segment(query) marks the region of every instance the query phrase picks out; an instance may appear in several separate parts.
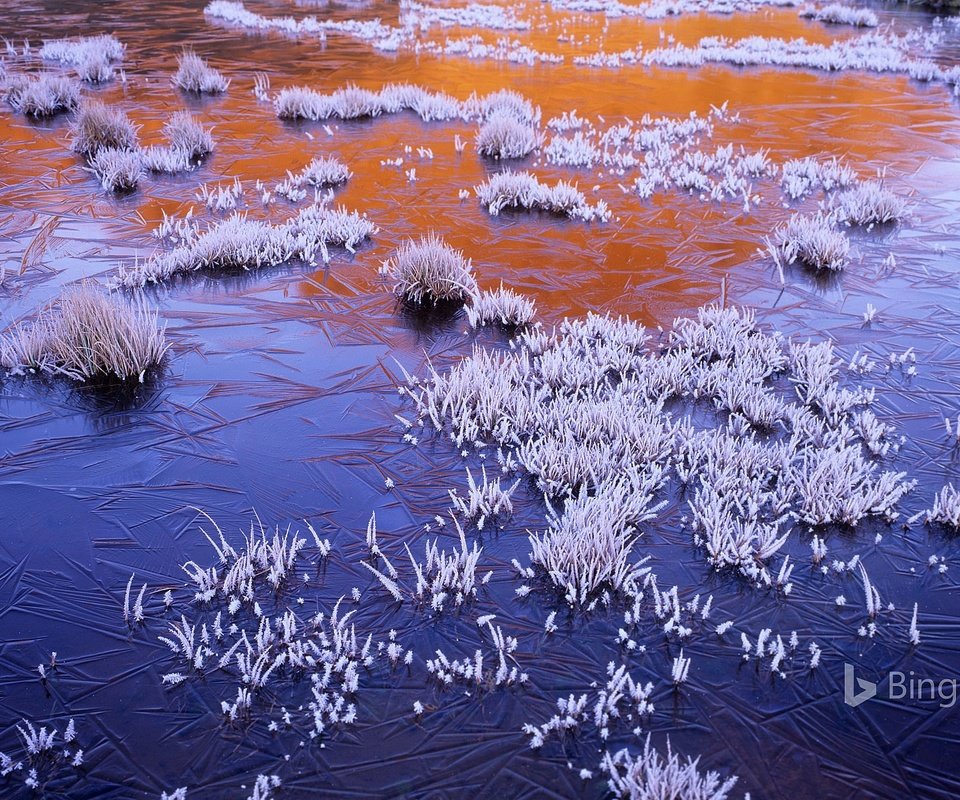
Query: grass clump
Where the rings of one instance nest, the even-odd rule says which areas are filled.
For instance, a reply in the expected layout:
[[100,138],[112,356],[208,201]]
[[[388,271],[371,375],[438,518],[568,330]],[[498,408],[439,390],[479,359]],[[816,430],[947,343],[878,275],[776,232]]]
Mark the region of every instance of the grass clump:
[[926,520],[928,524],[933,523],[942,525],[956,531],[960,531],[960,492],[951,484],[946,484],[935,497],[933,507],[926,512]]
[[818,8],[809,4],[801,8],[799,16],[829,24],[848,25],[855,27],[876,27],[880,24],[877,15],[869,9],[863,8],[856,8],[835,3]]
[[90,51],[75,68],[77,76],[83,81],[96,85],[108,82],[114,78],[114,68],[109,58],[102,52]]
[[275,114],[279,119],[296,120],[302,119],[314,121],[327,119],[334,113],[330,97],[305,87],[289,87],[279,90],[273,101]]
[[188,153],[168,146],[158,145],[151,145],[139,151],[144,168],[152,172],[172,174],[182,172],[189,171],[193,165]]
[[161,365],[169,348],[165,340],[165,329],[159,324],[155,313],[148,311],[141,301],[131,301],[103,294],[88,284],[66,291],[52,307],[42,312],[30,327],[18,323],[0,336],[0,364],[13,374],[21,375],[46,373],[63,375],[77,382],[128,381],[143,382],[147,373]]
[[386,274],[395,281],[395,293],[405,302],[412,305],[420,305],[462,301],[475,292],[476,284],[470,261],[464,257],[462,252],[445,243],[438,235],[433,233],[417,240],[405,240],[395,254],[385,265]]
[[49,117],[60,113],[74,111],[80,103],[80,86],[76,81],[64,76],[51,73],[42,73],[34,77],[18,76],[9,78],[4,84],[3,90],[7,100],[11,106],[27,116],[38,118]]
[[230,82],[217,70],[209,66],[207,62],[193,51],[185,50],[178,58],[178,68],[172,78],[172,84],[185,91],[201,94],[218,94],[226,92]]
[[848,238],[835,227],[835,219],[832,215],[821,212],[811,215],[796,214],[789,221],[774,232],[774,242],[767,246],[777,265],[799,263],[818,271],[838,272],[844,268],[848,260],[850,245]]
[[290,256],[285,239],[267,222],[248,220],[244,215],[236,214],[206,230],[192,240],[167,252],[163,252],[143,262],[139,261],[129,268],[121,265],[117,283],[128,288],[138,288],[150,283],[160,283],[176,275],[207,269],[219,271],[252,270],[284,261]]
[[150,145],[141,151],[142,160],[145,168],[153,172],[171,174],[190,170],[195,162],[210,154],[216,146],[211,131],[206,128],[187,111],[181,111],[174,114],[172,118],[164,125],[163,132],[168,142],[167,145]]
[[525,157],[542,145],[542,135],[530,126],[510,116],[500,113],[481,123],[476,136],[476,150],[480,155],[498,159],[513,159]]
[[130,150],[111,147],[105,147],[99,149],[91,156],[88,169],[94,173],[105,190],[113,192],[126,192],[135,190],[144,175],[144,163],[139,150]]
[[665,758],[651,746],[649,734],[642,753],[634,756],[626,748],[614,754],[606,753],[600,765],[607,772],[609,789],[614,797],[635,800],[659,800],[667,798],[707,800],[726,800],[739,778],[735,776],[722,780],[719,773],[711,771],[702,774],[698,768],[699,759],[687,758],[685,764],[668,746]]
[[297,216],[277,225],[236,214],[185,240],[171,250],[163,251],[144,261],[137,261],[131,266],[121,265],[116,280],[117,285],[129,288],[139,288],[151,283],[160,283],[182,274],[206,270],[217,272],[250,271],[281,264],[295,258],[311,263],[319,253],[325,261],[329,260],[328,246],[341,246],[352,252],[365,239],[377,232],[376,226],[364,216],[341,207],[334,209],[321,204],[303,208]]
[[472,95],[465,103],[465,115],[482,120],[489,120],[496,116],[508,116],[521,123],[528,125],[537,124],[541,118],[540,108],[535,106],[521,94],[511,89],[502,89],[483,96]]
[[92,56],[99,56],[109,61],[117,61],[122,59],[125,47],[117,38],[111,35],[103,34],[102,35],[72,39],[57,39],[44,43],[39,52],[40,57],[45,60],[57,61],[63,64],[79,65]]
[[899,222],[906,215],[907,205],[904,200],[885,188],[881,181],[866,181],[840,195],[837,202],[840,218],[849,225],[866,226]]
[[192,159],[201,158],[213,152],[215,143],[210,130],[205,128],[188,111],[178,111],[164,126],[163,131],[172,149],[182,152]]
[[60,39],[47,42],[40,48],[40,58],[47,60],[56,61],[61,64],[73,66],[81,80],[94,84],[100,84],[112,79],[114,75],[113,63],[122,59],[125,48],[121,42],[111,35],[100,35],[91,37],[81,37],[77,39]]
[[312,160],[300,173],[299,177],[305,184],[318,187],[336,186],[347,182],[352,175],[346,165],[334,156],[320,156]]
[[533,173],[508,170],[490,177],[487,181],[475,187],[475,192],[481,204],[495,217],[505,209],[511,208],[542,211],[577,219],[607,221],[611,215],[606,203],[600,199],[595,206],[587,203],[585,195],[574,185],[562,180],[551,186],[541,183]]
[[534,301],[510,289],[504,288],[502,284],[499,289],[483,291],[473,295],[470,304],[466,309],[468,320],[472,327],[479,327],[487,325],[499,325],[506,328],[524,327],[532,323],[536,315],[536,307]]
[[347,181],[352,175],[347,166],[334,156],[320,156],[315,158],[298,173],[287,172],[287,179],[276,186],[276,193],[295,202],[305,195],[304,186],[311,186],[317,189],[339,186]]
[[87,100],[80,107],[76,119],[71,126],[72,139],[71,147],[75,152],[91,156],[101,149],[106,148],[133,150],[138,148],[138,130],[122,110],[107,105],[97,100]]

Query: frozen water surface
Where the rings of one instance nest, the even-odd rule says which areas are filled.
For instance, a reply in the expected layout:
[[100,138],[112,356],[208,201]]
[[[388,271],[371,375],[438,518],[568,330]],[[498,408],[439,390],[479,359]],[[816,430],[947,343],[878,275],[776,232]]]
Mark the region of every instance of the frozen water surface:
[[[939,70],[931,82],[887,72],[756,66],[580,65],[575,58],[758,35],[825,45],[873,34],[799,17],[799,8],[756,4],[626,12],[615,4],[528,3],[439,15],[435,4],[256,2],[246,9],[272,21],[290,15],[297,31],[253,30],[204,12],[201,3],[0,2],[8,74],[74,68],[37,58],[43,40],[112,33],[127,47],[113,79],[81,90],[128,113],[143,145],[163,144],[162,125],[183,108],[213,130],[216,150],[187,173],[146,175],[132,194],[108,194],[70,148],[69,113],[35,121],[6,105],[0,115],[0,315],[3,327],[34,314],[69,285],[91,277],[108,287],[119,269],[164,247],[151,233],[166,215],[194,214],[202,229],[229,216],[197,199],[200,188],[242,184],[238,211],[278,226],[314,201],[313,185],[294,203],[274,188],[317,156],[336,156],[352,173],[331,202],[365,214],[380,229],[352,252],[330,245],[328,263],[291,262],[223,275],[202,270],[144,290],[173,346],[164,372],[124,399],[48,377],[0,383],[0,750],[23,766],[0,778],[3,797],[154,798],[183,786],[192,797],[607,797],[603,752],[652,747],[700,758],[699,769],[740,776],[730,797],[955,797],[960,791],[957,714],[933,700],[888,700],[883,676],[893,670],[941,681],[960,673],[957,541],[946,528],[912,521],[958,473],[956,441],[942,421],[960,414],[956,219],[960,113],[948,72],[959,60],[956,26],[912,7],[873,5],[883,35],[907,36],[900,52]],[[504,350],[511,334],[492,327],[473,332],[463,311],[427,314],[399,307],[381,267],[403,240],[435,232],[470,259],[481,290],[505,285],[533,299],[544,326],[591,312],[625,314],[648,327],[655,351],[676,319],[714,301],[753,307],[763,331],[836,344],[842,387],[877,389],[873,412],[905,441],[878,463],[919,482],[898,505],[900,517],[820,530],[828,555],[815,565],[807,526],[801,524],[767,566],[775,579],[786,555],[794,566],[789,595],[711,567],[685,525],[688,495],[673,481],[658,496],[668,504],[640,529],[630,560],[648,556],[661,593],[676,587],[688,636],[665,632],[648,585],[636,624],[625,625],[623,597],[571,607],[545,575],[519,576],[511,561],[529,566],[527,533],[546,529],[543,494],[525,477],[512,495],[513,517],[464,527],[468,547],[479,547],[475,593],[457,607],[453,588],[440,611],[414,599],[417,563],[436,536],[446,553],[460,548],[447,489],[468,490],[466,471],[501,478],[496,447],[457,446],[428,424],[404,430],[418,410],[396,387],[455,365],[477,346]],[[296,531],[307,543],[276,593],[259,567],[256,599],[274,627],[290,611],[315,643],[318,612],[332,650],[335,603],[373,659],[357,667],[358,685],[317,734],[310,670],[283,663],[230,719],[243,669],[216,662],[244,630],[252,645],[262,623],[251,602],[231,616],[222,595],[204,605],[181,565],[217,566],[217,533],[198,508],[213,518],[238,552],[255,513],[268,531]],[[408,109],[371,118],[283,121],[254,89],[257,74],[269,76],[268,98],[293,85],[328,94],[352,84],[376,92],[390,82],[411,82],[460,102],[509,87],[540,108],[541,151],[501,162],[476,153],[477,115],[426,122]],[[842,229],[851,246],[844,270],[825,275],[771,259],[764,240],[794,215],[833,207],[821,184],[792,198],[777,172],[787,161],[838,158],[860,180],[876,179],[909,205],[901,224]],[[773,167],[745,173],[746,196],[716,190],[723,167],[691,190],[652,181],[649,198],[634,185],[651,150],[615,142],[618,125],[629,139],[661,117],[689,118],[706,122],[673,139],[652,166],[699,163],[731,144],[728,161],[762,150]],[[492,217],[473,189],[506,167],[576,184],[588,204],[607,203],[611,219],[590,221],[509,207]],[[223,94],[187,94],[170,83],[183,47],[191,48],[231,81]],[[599,727],[593,710],[613,664],[650,689],[651,715],[628,699]],[[588,696],[585,720],[533,750],[523,725],[544,725],[570,694]],[[579,131],[611,159],[572,167],[547,157],[550,141]],[[160,641],[182,616],[211,642],[201,670]],[[483,679],[441,681],[426,668],[439,649],[450,662],[484,653]],[[843,702],[844,663],[881,685],[877,697],[853,709]],[[370,557],[366,526],[376,511],[377,546],[397,571],[403,604],[360,561],[390,579],[384,560]],[[27,756],[23,720],[58,730],[53,750]],[[874,635],[857,635],[869,623],[858,556],[882,600]],[[503,643],[508,676],[498,687],[498,629],[517,644]],[[787,654],[774,675],[769,648],[780,635]],[[865,353],[877,366],[865,376],[845,366]],[[330,680],[330,698],[342,692],[346,655]],[[691,662],[685,681],[673,686],[680,650]],[[582,128],[547,123],[575,110]],[[280,787],[254,788],[258,775],[278,776]],[[710,425],[711,408],[693,406],[698,425]],[[145,581],[142,625],[132,608]],[[909,643],[914,603],[921,644]],[[323,557],[304,520],[331,549]],[[72,717],[77,741],[63,743]],[[811,641],[823,651],[812,670]],[[212,631],[220,610],[223,641]]]

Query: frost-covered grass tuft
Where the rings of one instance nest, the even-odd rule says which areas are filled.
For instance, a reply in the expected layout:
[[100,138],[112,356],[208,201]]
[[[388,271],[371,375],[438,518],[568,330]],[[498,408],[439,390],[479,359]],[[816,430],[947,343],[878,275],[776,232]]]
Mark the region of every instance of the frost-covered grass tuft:
[[352,85],[335,91],[331,97],[331,101],[336,115],[342,119],[358,119],[379,116],[382,111],[379,93],[375,92]]
[[141,287],[148,283],[160,283],[176,275],[201,270],[228,271],[251,270],[283,262],[290,257],[289,243],[278,229],[266,222],[249,220],[243,215],[235,214],[185,243],[168,252],[163,252],[143,262],[137,262],[131,267],[121,266],[118,278],[120,284],[130,288]]
[[854,188],[842,193],[837,199],[837,205],[841,219],[851,225],[867,226],[901,221],[906,214],[907,206],[905,201],[885,188],[880,180],[860,183]]
[[719,773],[711,771],[703,773],[698,770],[699,759],[687,758],[685,763],[671,750],[668,742],[666,758],[651,747],[649,734],[642,753],[634,757],[626,748],[614,754],[606,753],[600,765],[607,772],[609,788],[614,797],[630,800],[665,800],[669,798],[679,800],[725,800],[739,778],[733,777],[722,780]]
[[505,289],[502,284],[499,289],[478,292],[471,297],[471,302],[466,308],[467,317],[472,328],[487,325],[498,325],[509,328],[526,326],[532,323],[536,315],[536,307],[534,301],[510,289]]
[[562,514],[554,513],[548,517],[548,529],[543,535],[530,535],[531,561],[542,569],[565,595],[567,603],[584,605],[593,594],[604,587],[622,593],[633,590],[643,569],[631,559],[633,544],[638,535],[635,525],[654,517],[662,505],[652,503],[652,497],[659,475],[642,476],[633,471],[619,479],[608,482],[595,495],[589,494],[583,486],[576,496],[566,501]]
[[308,185],[319,187],[326,187],[339,185],[348,181],[351,176],[351,172],[344,163],[334,156],[321,156],[313,159],[298,175],[299,180]]
[[607,221],[611,215],[603,200],[594,205],[588,204],[584,195],[574,185],[562,180],[551,186],[541,183],[532,173],[507,170],[491,177],[474,189],[479,201],[495,217],[504,209],[510,208],[538,210],[588,221],[594,220]]
[[145,261],[137,261],[131,266],[121,264],[116,280],[117,285],[129,288],[138,288],[150,283],[160,283],[179,275],[204,270],[219,272],[249,271],[280,264],[295,258],[312,263],[318,253],[327,261],[329,246],[342,246],[352,252],[363,240],[377,232],[377,227],[364,216],[341,208],[332,209],[324,205],[315,205],[303,209],[296,217],[276,225],[235,214],[200,233],[193,233],[169,251],[162,251]]
[[29,328],[19,323],[0,337],[0,364],[14,374],[34,374],[42,372],[64,375],[78,382],[105,380],[143,381],[146,373],[161,364],[169,347],[155,313],[148,311],[142,301],[132,301],[104,294],[88,283],[65,292],[54,306],[41,312]]
[[171,79],[173,84],[185,91],[197,93],[216,94],[226,92],[230,82],[217,70],[209,66],[207,62],[193,51],[186,50],[178,58],[178,69]]
[[275,114],[282,119],[304,119],[316,121],[335,117],[346,120],[379,116],[384,111],[379,94],[351,84],[328,95],[322,94],[306,87],[293,87],[282,89],[274,99]]
[[80,85],[75,81],[65,76],[51,73],[42,73],[34,77],[17,76],[4,82],[3,91],[9,104],[24,114],[33,117],[46,117],[75,110],[80,102]]
[[826,23],[849,25],[856,27],[878,27],[879,21],[874,11],[864,8],[859,8],[833,3],[826,6],[818,7],[807,5],[800,9],[799,16]]
[[280,90],[274,98],[273,103],[276,116],[281,119],[288,119],[292,120],[303,119],[315,121],[329,118],[333,112],[329,97],[306,87],[289,87]]
[[145,169],[152,172],[172,174],[190,170],[193,165],[188,153],[168,146],[150,145],[140,151],[141,160]]
[[[707,306],[695,318],[675,320],[667,348],[648,352],[645,328],[633,321],[596,315],[566,320],[551,331],[537,325],[519,333],[509,351],[478,350],[442,374],[433,369],[424,381],[413,380],[409,394],[423,416],[461,448],[475,442],[508,450],[500,461],[524,469],[550,501],[546,530],[531,538],[532,560],[572,605],[596,602],[605,591],[634,594],[643,568],[630,555],[643,523],[660,513],[664,483],[672,476],[685,486],[694,543],[717,570],[731,570],[758,587],[778,585],[789,594],[789,566],[771,573],[767,565],[791,537],[791,520],[807,526],[856,525],[867,518],[897,519],[899,502],[915,485],[901,473],[881,470],[869,446],[872,436],[863,407],[872,402],[873,392],[843,388],[838,382],[839,363],[829,342],[786,346],[781,334],[761,332],[751,312]],[[723,416],[700,423],[685,411],[705,402]],[[774,382],[781,375],[796,387],[792,402]]]
[[114,37],[107,34],[93,37],[82,37],[78,39],[61,39],[47,42],[41,47],[39,54],[42,59],[56,61],[62,64],[71,65],[75,68],[78,76],[84,81],[95,84],[103,83],[113,78],[114,74],[113,62],[122,59],[125,47]]
[[537,124],[540,118],[539,108],[534,108],[525,98],[513,91],[505,90],[480,97],[475,94],[463,102],[443,92],[434,92],[417,85],[408,83],[392,83],[384,85],[378,93],[351,85],[326,95],[303,85],[281,89],[273,99],[275,114],[281,119],[321,121],[331,118],[351,119],[400,113],[405,110],[415,112],[424,122],[458,119],[484,121],[495,116],[505,116],[531,128]]
[[854,185],[857,179],[855,171],[835,157],[827,161],[819,161],[811,156],[801,159],[792,159],[784,163],[782,169],[782,184],[784,192],[788,197],[795,200],[804,197],[818,187],[828,192],[838,189],[844,189]]
[[499,159],[513,159],[525,157],[542,145],[543,136],[529,125],[503,113],[499,113],[490,117],[481,124],[476,135],[476,150],[481,155]]
[[318,253],[325,264],[329,260],[328,246],[343,247],[352,254],[362,242],[378,232],[378,227],[364,215],[349,211],[345,207],[331,208],[324,204],[316,204],[302,209],[297,216],[277,228],[286,241],[286,245],[294,256],[308,263],[315,263]]
[[76,152],[91,156],[103,148],[111,148],[132,150],[138,148],[138,134],[137,129],[122,110],[104,104],[97,100],[87,100],[80,106],[76,119],[71,125],[72,139],[71,147]]
[[95,151],[90,158],[88,169],[94,173],[106,191],[115,192],[126,192],[135,190],[144,175],[144,163],[139,150],[129,150],[110,147],[104,147]]
[[150,145],[140,151],[142,161],[145,168],[153,172],[172,174],[187,171],[193,168],[195,162],[212,152],[215,147],[215,142],[211,133],[187,111],[175,112],[171,119],[164,125],[163,132],[168,142],[167,146],[159,145]]
[[385,266],[386,273],[395,283],[394,292],[406,302],[415,305],[451,301],[461,301],[475,292],[476,284],[470,261],[464,258],[463,253],[447,244],[434,233],[416,240],[405,240]]
[[541,118],[541,111],[522,95],[512,89],[502,89],[484,96],[472,95],[465,103],[465,116],[482,120],[490,119],[495,116],[508,116],[521,123],[532,126],[538,124]]
[[77,75],[81,80],[95,85],[105,83],[113,79],[114,75],[114,69],[110,60],[105,54],[98,52],[91,52],[75,67]]
[[926,519],[928,523],[934,523],[943,525],[955,530],[960,530],[960,492],[953,485],[949,484],[944,486],[934,499],[933,507],[926,512]]
[[91,37],[81,37],[77,39],[59,39],[45,42],[39,52],[40,58],[76,66],[80,65],[92,57],[98,57],[107,61],[117,61],[123,58],[125,47],[115,36],[105,34]]
[[163,131],[170,144],[171,148],[185,153],[191,159],[203,157],[212,152],[215,146],[214,140],[209,130],[205,128],[188,111],[179,111],[164,125]]
[[819,212],[813,215],[796,214],[789,221],[774,232],[774,241],[769,250],[778,264],[784,263],[791,264],[798,262],[815,270],[834,272],[842,270],[846,265],[849,253],[850,245],[847,236],[836,228],[835,219],[832,215]]
[[345,183],[352,175],[347,166],[334,156],[320,156],[315,158],[298,173],[288,171],[286,179],[276,186],[275,193],[295,202],[302,199],[306,196],[305,186],[311,186],[317,189],[334,187]]

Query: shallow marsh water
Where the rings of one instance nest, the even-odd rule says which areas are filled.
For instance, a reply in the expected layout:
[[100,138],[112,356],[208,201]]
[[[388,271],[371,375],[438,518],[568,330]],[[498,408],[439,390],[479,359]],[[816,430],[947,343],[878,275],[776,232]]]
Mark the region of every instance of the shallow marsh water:
[[[176,177],[149,176],[130,197],[107,196],[69,148],[66,118],[35,124],[6,109],[0,112],[0,253],[8,275],[0,291],[2,325],[34,310],[79,278],[111,276],[117,263],[153,252],[150,230],[166,213],[185,213],[199,184],[243,180],[250,216],[281,220],[296,212],[283,198],[264,209],[253,183],[272,185],[319,153],[336,153],[354,172],[336,202],[367,213],[381,231],[353,255],[338,250],[325,268],[296,264],[228,278],[198,275],[149,292],[174,344],[167,373],[129,407],[66,386],[5,380],[0,389],[0,751],[17,751],[16,722],[75,719],[87,762],[46,785],[47,797],[146,798],[185,784],[194,798],[246,797],[258,772],[282,777],[281,797],[601,797],[606,789],[597,767],[602,749],[637,743],[629,722],[604,745],[593,732],[530,750],[520,726],[547,720],[558,698],[605,682],[607,662],[628,663],[635,677],[653,681],[656,712],[640,726],[659,746],[702,757],[701,766],[739,775],[736,797],[952,797],[960,793],[960,727],[955,708],[875,700],[853,710],[842,704],[843,662],[850,661],[869,679],[895,669],[940,678],[960,674],[957,541],[939,530],[875,524],[829,535],[830,559],[863,555],[885,602],[895,603],[874,639],[858,638],[863,593],[855,576],[823,576],[810,564],[808,536],[796,534],[784,549],[798,565],[789,600],[712,572],[682,526],[679,496],[635,546],[685,599],[713,593],[715,622],[731,619],[753,639],[765,627],[825,646],[822,666],[810,672],[800,658],[783,681],[742,658],[737,640],[718,640],[707,625],[683,647],[693,661],[689,681],[676,693],[668,680],[677,648],[651,619],[634,636],[647,652],[627,654],[615,644],[623,609],[572,613],[543,585],[521,600],[511,558],[527,563],[527,531],[543,528],[543,504],[531,486],[521,487],[516,514],[503,530],[478,534],[493,580],[467,610],[436,616],[392,603],[360,562],[369,513],[376,511],[382,547],[398,554],[450,529],[423,529],[448,508],[447,488],[465,488],[464,466],[484,463],[427,430],[412,447],[393,415],[410,413],[396,389],[403,368],[420,374],[466,355],[474,342],[505,347],[501,333],[466,334],[465,319],[425,320],[399,310],[378,268],[404,237],[435,229],[472,258],[482,287],[503,283],[533,297],[545,323],[594,310],[629,315],[654,328],[720,298],[755,307],[763,323],[799,338],[830,336],[847,359],[859,348],[881,361],[914,348],[918,374],[896,369],[846,381],[878,386],[878,413],[908,438],[893,462],[920,482],[904,504],[904,518],[929,506],[936,491],[960,472],[941,418],[959,413],[958,240],[960,107],[947,88],[893,76],[723,67],[594,69],[571,65],[573,54],[657,44],[661,33],[689,43],[709,34],[795,36],[826,42],[853,32],[798,19],[794,8],[646,21],[557,12],[544,3],[519,7],[536,30],[509,34],[540,50],[567,55],[566,64],[529,66],[413,53],[383,54],[356,40],[331,34],[326,41],[247,32],[203,16],[203,3],[4,3],[0,3],[3,34],[15,42],[111,31],[127,45],[125,82],[85,91],[125,108],[149,143],[172,112],[185,106],[214,127],[218,150],[196,171]],[[519,213],[493,217],[459,194],[501,167],[473,154],[471,123],[424,123],[409,113],[345,124],[283,123],[251,93],[255,72],[268,73],[273,90],[299,83],[330,92],[349,82],[376,89],[390,81],[409,81],[459,97],[510,87],[542,106],[543,120],[573,109],[592,119],[704,113],[726,101],[741,121],[717,124],[712,143],[769,149],[773,158],[841,155],[863,178],[886,168],[886,184],[912,201],[912,219],[896,229],[854,234],[855,259],[829,284],[788,269],[784,287],[768,257],[756,254],[764,236],[788,215],[775,186],[760,187],[764,202],[745,215],[738,201],[714,205],[673,190],[644,201],[617,188],[633,179],[524,161],[541,176],[572,178],[611,204],[614,221],[590,224]],[[306,684],[263,693],[246,723],[226,725],[219,708],[233,684],[215,674],[170,688],[159,683],[172,661],[158,638],[193,595],[181,587],[173,612],[162,611],[161,589],[183,585],[182,562],[213,563],[195,508],[204,509],[229,533],[246,527],[254,510],[269,527],[308,520],[334,544],[329,564],[277,600],[305,614],[328,609],[355,586],[363,590],[355,621],[382,640],[392,628],[416,656],[411,669],[378,663],[357,694],[358,722],[316,742],[301,723],[270,733],[266,723],[307,702]],[[488,613],[521,642],[515,658],[530,677],[529,686],[469,693],[431,681],[422,664],[439,647],[460,658],[480,645],[475,616]],[[193,100],[169,86],[176,53],[188,44],[233,80],[226,96]],[[265,14],[397,20],[394,3],[300,7],[272,1],[249,7]],[[130,633],[122,618],[123,591],[131,572],[151,586],[145,626]],[[901,30],[932,27],[931,15],[897,7],[876,10]],[[922,645],[911,650],[905,633],[914,602],[919,603]],[[956,64],[959,38],[949,31],[935,58]],[[36,671],[53,650],[61,666],[43,684]],[[31,791],[9,778],[0,791],[27,798]],[[555,608],[560,630],[547,637],[542,621]],[[861,317],[869,302],[880,311],[868,327]],[[946,558],[944,574],[927,564],[933,554]],[[420,720],[410,710],[418,699],[428,708]],[[456,154],[456,133],[472,143]],[[564,29],[579,42],[557,42]],[[853,607],[834,607],[841,592]],[[380,166],[402,156],[403,168]]]

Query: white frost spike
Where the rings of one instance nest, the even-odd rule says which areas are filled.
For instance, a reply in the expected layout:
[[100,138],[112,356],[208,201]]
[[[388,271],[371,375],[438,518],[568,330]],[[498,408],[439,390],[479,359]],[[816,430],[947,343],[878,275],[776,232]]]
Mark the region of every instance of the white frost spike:
[[862,562],[858,564],[863,582],[866,602],[866,608],[868,615],[872,618],[876,617],[881,609],[881,602],[879,594],[876,589],[872,584]]
[[132,614],[135,622],[139,624],[144,622],[144,612],[143,605],[144,595],[148,585],[144,583],[136,599],[132,610]]
[[692,659],[683,657],[683,650],[681,649],[679,655],[674,658],[672,669],[672,679],[674,684],[678,686],[686,681]]
[[403,602],[403,595],[398,585],[395,581],[383,574],[365,561],[359,562],[373,574],[392,596],[398,602]]
[[130,576],[127,584],[124,597],[123,618],[125,622],[129,622],[131,614],[130,603],[130,597],[132,584],[135,577],[135,573]]
[[377,554],[379,550],[377,542],[377,536],[376,517],[375,512],[373,512],[368,522],[366,532],[366,541],[368,549],[371,554]]

